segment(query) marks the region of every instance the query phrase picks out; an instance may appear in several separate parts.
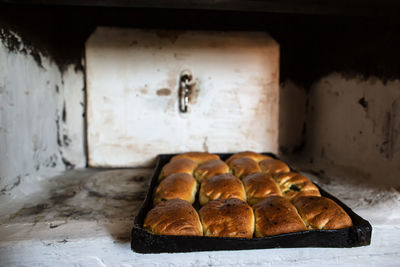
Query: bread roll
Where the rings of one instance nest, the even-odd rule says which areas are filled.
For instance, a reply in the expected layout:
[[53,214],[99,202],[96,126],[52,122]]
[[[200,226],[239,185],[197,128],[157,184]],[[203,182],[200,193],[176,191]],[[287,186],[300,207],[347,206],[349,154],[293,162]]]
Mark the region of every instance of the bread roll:
[[197,167],[194,171],[194,176],[198,182],[202,182],[203,180],[213,176],[225,173],[229,173],[229,168],[227,164],[223,161],[216,159],[217,160],[212,160],[205,162]]
[[280,196],[282,195],[278,185],[275,181],[270,175],[262,173],[252,173],[245,177],[243,180],[247,197],[247,201],[251,206],[259,202],[268,197],[273,195]]
[[255,152],[249,151],[245,151],[237,153],[236,153],[226,160],[226,163],[229,165],[231,161],[232,161],[239,158],[249,158],[257,162],[257,163],[262,160],[268,159],[272,159],[272,157],[260,154]]
[[231,237],[252,238],[254,229],[254,216],[251,207],[247,205],[247,203],[239,199],[233,198],[221,200],[223,199],[211,201],[201,208],[199,212],[204,231],[204,236],[223,237]]
[[253,206],[255,218],[255,236],[258,237],[271,236],[280,234],[289,233],[307,230],[307,229],[296,209],[286,198],[279,196],[272,196],[265,199],[257,204]]
[[237,198],[246,201],[246,196],[244,188],[242,182],[236,177],[231,174],[227,173],[211,177],[208,179],[204,180],[201,184],[199,195],[199,201],[202,206],[211,201],[216,199],[220,199]]
[[156,206],[147,213],[144,223],[144,227],[146,230],[155,234],[164,235],[176,235],[199,236],[203,234],[202,226],[196,211],[189,202],[179,199],[174,199],[163,202]]
[[320,196],[320,193],[317,187],[306,177],[298,173],[290,172],[291,173],[280,174],[274,175],[274,177],[280,187],[282,192],[284,196],[291,200],[294,200],[299,197],[304,196]]
[[217,155],[208,153],[209,152],[190,152],[186,153],[183,153],[172,157],[170,161],[172,162],[178,159],[187,158],[185,159],[190,159],[197,163],[197,164],[201,164],[207,161],[220,159],[221,158]]
[[290,172],[290,170],[289,166],[285,163],[279,160],[273,159],[267,159],[259,162],[259,167],[260,165],[261,172],[269,174],[285,173]]
[[249,158],[238,158],[233,160],[229,163],[229,167],[231,168],[232,174],[241,179],[248,175],[249,174],[261,171],[257,162]]
[[322,197],[300,197],[293,201],[303,219],[307,225],[311,229],[322,229],[326,230],[331,229],[339,229],[346,228],[352,226],[352,220],[344,210],[336,203],[332,200],[328,198]]
[[198,185],[197,181],[190,175],[186,173],[175,173],[177,174],[172,174],[163,179],[156,189],[155,192],[155,196],[153,202],[156,206],[159,202],[177,198],[185,200],[192,204],[194,203]]
[[159,181],[166,177],[172,174],[177,173],[186,173],[192,175],[194,170],[197,166],[197,163],[189,159],[183,158],[168,162],[164,167],[163,167],[159,177]]

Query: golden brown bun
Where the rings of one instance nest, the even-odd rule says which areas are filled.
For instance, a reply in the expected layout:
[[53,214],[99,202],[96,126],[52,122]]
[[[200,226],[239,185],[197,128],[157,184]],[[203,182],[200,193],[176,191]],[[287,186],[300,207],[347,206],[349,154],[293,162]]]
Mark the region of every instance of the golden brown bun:
[[206,152],[188,152],[186,153],[180,154],[175,156],[171,158],[171,162],[176,160],[179,159],[185,158],[190,159],[197,163],[197,164],[201,164],[207,161],[219,159],[221,158],[217,155]]
[[243,180],[247,196],[247,201],[251,206],[257,203],[270,196],[276,195],[281,196],[282,195],[278,185],[275,181],[270,175],[262,173],[252,173],[245,177]]
[[226,160],[226,163],[229,165],[231,161],[232,161],[239,158],[249,158],[257,162],[257,163],[262,160],[268,159],[272,159],[272,157],[260,154],[255,152],[249,151],[245,151],[237,153],[236,153]]
[[156,189],[155,194],[153,205],[157,205],[159,202],[177,198],[185,200],[192,204],[194,203],[197,190],[198,186],[197,181],[190,175],[186,173],[175,173],[177,174],[172,174],[163,179]]
[[168,163],[163,167],[159,177],[159,181],[160,180],[172,174],[177,173],[186,173],[192,175],[194,170],[197,166],[197,163],[189,159],[183,158],[182,159],[178,159]]
[[291,173],[280,174],[274,175],[274,177],[281,189],[281,190],[285,197],[289,198],[290,200],[294,200],[299,197],[304,196],[320,196],[320,193],[317,187],[306,177],[298,173],[290,172]]
[[247,203],[238,199],[232,198],[222,200],[222,199],[211,201],[206,205],[201,208],[199,212],[204,231],[204,236],[225,237],[233,237],[252,238],[254,229],[254,216],[251,207],[247,205]]
[[245,177],[249,174],[261,171],[257,162],[249,158],[239,158],[232,160],[229,165],[230,169],[231,167],[232,174],[241,179]]
[[302,231],[307,230],[307,229],[296,209],[286,198],[279,196],[271,196],[264,200],[253,206],[255,217],[255,236],[258,237],[270,236],[287,233]]
[[144,223],[144,227],[146,230],[155,234],[164,235],[176,235],[199,236],[203,235],[202,226],[196,211],[189,202],[179,199],[173,199],[161,203],[147,213]]
[[285,173],[290,172],[290,170],[289,166],[285,163],[279,160],[273,159],[266,159],[268,160],[263,160],[259,162],[259,165],[261,169],[261,172],[269,174]]
[[227,173],[211,177],[207,179],[202,182],[199,194],[199,201],[202,206],[208,202],[213,200],[220,199],[237,198],[246,201],[246,196],[244,188],[242,182],[236,177],[231,174]]
[[193,174],[197,181],[200,182],[213,176],[225,173],[229,173],[229,168],[227,164],[223,161],[219,160],[215,159],[217,160],[212,160],[205,162],[197,167],[194,172]]
[[294,203],[303,219],[310,229],[339,229],[346,228],[352,226],[352,220],[342,208],[332,200],[328,198],[322,197],[301,197],[296,199]]

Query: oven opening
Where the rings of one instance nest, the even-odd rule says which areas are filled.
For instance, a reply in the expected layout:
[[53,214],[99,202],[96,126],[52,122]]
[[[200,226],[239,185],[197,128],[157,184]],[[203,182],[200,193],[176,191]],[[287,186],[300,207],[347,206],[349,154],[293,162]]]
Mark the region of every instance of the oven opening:
[[[316,6],[306,3],[274,3],[270,1],[236,2],[173,1],[168,6],[160,1],[138,2],[105,1],[97,4],[64,0],[55,4],[48,1],[0,1],[0,237],[0,265],[69,265],[176,264],[189,265],[194,262],[199,265],[268,263],[272,265],[303,263],[362,265],[377,262],[392,266],[399,255],[398,249],[400,213],[400,68],[398,4],[373,1],[360,5],[333,3]],[[271,152],[340,200],[372,225],[374,232],[370,245],[359,249],[308,248],[244,250],[221,252],[140,255],[130,249],[132,225],[149,189],[157,155],[198,151],[214,153],[234,153],[245,150]],[[289,190],[298,193],[303,189],[293,184]]]

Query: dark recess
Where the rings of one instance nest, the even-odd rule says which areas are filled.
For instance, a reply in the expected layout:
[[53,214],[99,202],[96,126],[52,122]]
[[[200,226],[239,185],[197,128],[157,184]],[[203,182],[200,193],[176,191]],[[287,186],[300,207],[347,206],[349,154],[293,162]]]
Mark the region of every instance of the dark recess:
[[323,76],[333,72],[338,72],[348,77],[358,76],[364,78],[375,76],[386,81],[400,78],[400,19],[391,13],[387,16],[381,12],[378,16],[348,16],[308,15],[259,12],[171,9],[102,7],[21,5],[0,4],[0,17],[1,41],[12,51],[17,46],[19,41],[10,35],[10,30],[18,33],[22,38],[22,42],[34,51],[34,56],[39,64],[38,51],[54,60],[62,70],[69,64],[73,64],[78,68],[82,68],[81,62],[84,54],[84,42],[97,25],[125,27],[212,30],[260,30],[270,32],[281,45],[281,83],[289,79],[307,89],[314,82]]

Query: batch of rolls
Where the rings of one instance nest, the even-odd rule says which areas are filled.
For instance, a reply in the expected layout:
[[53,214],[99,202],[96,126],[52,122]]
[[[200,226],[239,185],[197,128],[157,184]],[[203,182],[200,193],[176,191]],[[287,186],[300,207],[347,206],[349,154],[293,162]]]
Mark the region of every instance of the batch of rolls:
[[[162,235],[176,235],[249,238],[270,236],[287,233],[316,229],[340,229],[350,227],[352,223],[351,219],[345,211],[331,199],[321,196],[317,187],[306,177],[296,172],[292,172],[286,163],[268,156],[249,151],[245,151],[233,155],[224,162],[218,155],[202,152],[192,152],[176,155],[163,167],[159,177],[159,183],[154,192],[153,207],[147,214],[144,223],[144,228],[151,233]],[[197,198],[201,208],[197,211],[193,206]]]

